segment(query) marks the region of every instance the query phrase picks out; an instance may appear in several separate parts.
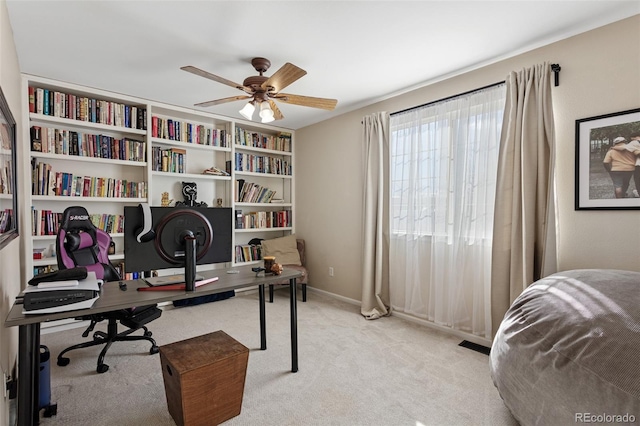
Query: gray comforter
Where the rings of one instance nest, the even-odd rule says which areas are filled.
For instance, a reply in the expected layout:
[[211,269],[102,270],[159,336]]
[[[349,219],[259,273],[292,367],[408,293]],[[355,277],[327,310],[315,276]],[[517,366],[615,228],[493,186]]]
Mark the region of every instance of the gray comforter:
[[490,368],[493,381],[505,403],[517,420],[524,425],[599,423],[626,423],[638,424],[640,420],[640,272],[592,269],[561,272],[542,279],[529,286],[515,301],[505,316],[495,336],[490,355]]

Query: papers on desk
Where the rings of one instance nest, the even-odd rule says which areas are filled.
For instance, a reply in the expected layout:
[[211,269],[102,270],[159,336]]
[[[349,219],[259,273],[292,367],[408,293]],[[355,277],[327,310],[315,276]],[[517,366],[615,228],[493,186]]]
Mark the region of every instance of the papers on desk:
[[[177,284],[184,284],[185,280],[185,274],[177,274],[173,275],[142,278],[148,285],[152,287],[159,286],[163,286]],[[203,276],[196,275],[195,279],[198,281],[203,279]]]
[[[141,291],[186,291],[186,285],[183,281],[182,283],[172,284],[168,284],[150,287],[141,287],[136,290]],[[204,279],[197,281],[195,281],[194,285],[196,288],[206,284],[208,284],[216,281],[220,278],[216,277],[211,277],[213,278]]]
[[52,313],[83,309],[90,308],[99,297],[99,290],[104,280],[97,279],[95,272],[88,272],[86,279],[76,280],[57,281],[44,283],[40,283],[36,286],[28,286],[23,293],[23,314],[39,314]]

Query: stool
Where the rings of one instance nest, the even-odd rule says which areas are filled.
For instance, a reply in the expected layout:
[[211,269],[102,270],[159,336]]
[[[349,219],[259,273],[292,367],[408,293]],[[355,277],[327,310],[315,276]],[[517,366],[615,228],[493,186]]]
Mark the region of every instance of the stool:
[[165,345],[160,347],[160,357],[168,409],[176,424],[180,426],[205,425],[216,425],[240,414],[247,368],[249,350],[221,330],[212,333]]

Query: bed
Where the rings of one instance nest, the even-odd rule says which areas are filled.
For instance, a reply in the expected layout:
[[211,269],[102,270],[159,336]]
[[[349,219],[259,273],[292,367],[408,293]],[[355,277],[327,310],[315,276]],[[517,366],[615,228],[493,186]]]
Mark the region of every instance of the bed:
[[504,402],[516,419],[523,425],[571,424],[580,423],[640,423],[640,272],[599,269],[569,270],[551,275],[532,284],[513,303],[500,325],[493,342],[490,355],[490,370],[493,381]]

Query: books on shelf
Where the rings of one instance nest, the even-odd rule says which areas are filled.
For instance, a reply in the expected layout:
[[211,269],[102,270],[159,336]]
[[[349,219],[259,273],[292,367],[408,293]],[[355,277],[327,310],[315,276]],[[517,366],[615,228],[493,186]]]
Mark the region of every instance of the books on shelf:
[[261,260],[262,258],[261,245],[249,244],[243,245],[235,245],[235,262],[238,263],[254,261]]
[[226,130],[222,129],[217,129],[203,125],[172,119],[167,119],[153,115],[152,118],[152,137],[174,141],[180,141],[188,143],[218,147],[228,147],[230,136]]
[[0,233],[4,233],[10,230],[13,223],[13,209],[5,209],[0,211]]
[[282,175],[292,175],[292,163],[287,159],[264,155],[259,155],[237,152],[235,154],[235,170],[240,172],[244,171],[249,172]]
[[276,191],[271,190],[256,183],[247,182],[243,179],[236,179],[235,193],[235,202],[254,203],[270,203],[275,195]]
[[5,152],[3,155],[0,155],[0,194],[14,194],[14,187],[15,183],[12,178],[14,165],[12,161],[10,161],[9,156],[5,156]]
[[280,211],[266,211],[250,212],[243,215],[241,211],[237,211],[236,216],[236,229],[258,229],[281,228],[291,227],[292,219],[292,214],[291,210],[284,210]]
[[52,153],[56,154],[131,161],[146,162],[146,142],[127,138],[116,138],[108,135],[92,134],[61,129],[38,126],[32,126],[30,130],[32,152]]
[[147,113],[146,109],[138,106],[97,99],[76,94],[36,87],[29,87],[29,112],[50,116],[135,129],[146,130]]
[[176,173],[186,173],[186,159],[187,153],[185,149],[176,148],[164,149],[156,146],[152,148],[152,171],[158,171]]
[[[31,236],[57,235],[62,217],[62,213],[49,210],[39,210],[32,206],[31,209]],[[120,233],[124,232],[124,215],[120,214],[101,214],[95,213],[89,215],[89,220],[99,229],[109,233]]]
[[147,186],[146,182],[138,182],[121,179],[75,175],[71,173],[59,172],[55,172],[50,164],[39,162],[35,159],[32,159],[32,195],[65,196],[88,197],[129,198],[143,198],[147,196]]
[[291,152],[291,133],[287,132],[281,132],[276,136],[243,129],[236,126],[236,136],[235,141],[236,145],[280,151],[287,152]]

